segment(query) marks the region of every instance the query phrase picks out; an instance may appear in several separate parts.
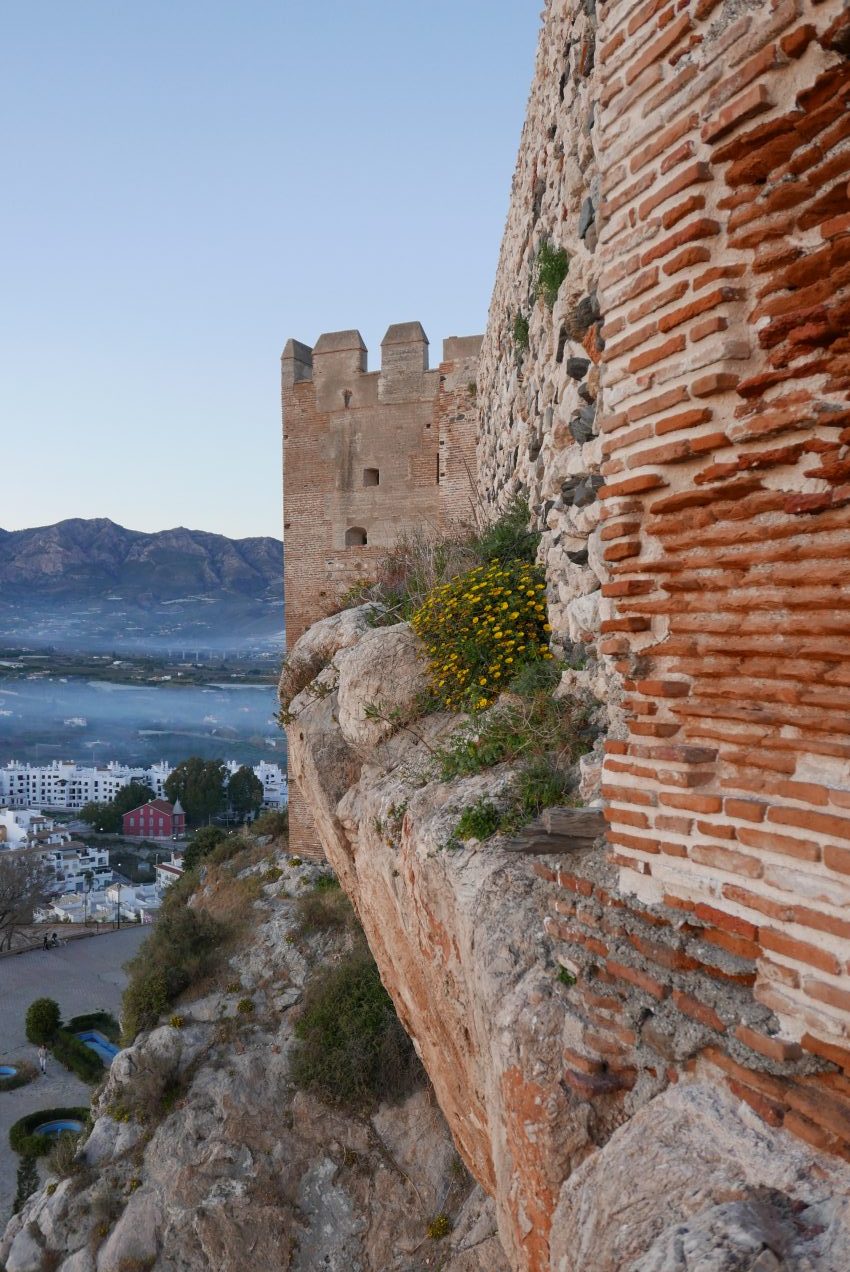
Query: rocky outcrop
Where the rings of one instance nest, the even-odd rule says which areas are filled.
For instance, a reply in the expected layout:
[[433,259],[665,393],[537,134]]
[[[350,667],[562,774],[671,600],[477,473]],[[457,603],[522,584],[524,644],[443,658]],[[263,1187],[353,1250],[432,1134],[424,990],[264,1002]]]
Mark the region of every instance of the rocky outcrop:
[[[283,853],[275,858],[281,877],[265,885],[245,946],[230,960],[225,987],[181,1005],[182,1026],[160,1025],[118,1056],[94,1105],[95,1123],[70,1177],[50,1180],[11,1221],[0,1243],[0,1262],[7,1272],[124,1272],[128,1269],[200,1271],[250,1268],[300,1272],[421,1272],[438,1264],[448,1272],[509,1272],[496,1230],[492,1203],[462,1168],[430,1087],[419,1087],[400,1104],[380,1106],[370,1118],[330,1108],[290,1085],[289,1062],[302,987],[313,966],[337,955],[325,938],[296,936],[296,895],[315,879],[316,866],[291,864]],[[454,1224],[443,1240],[430,1239],[427,1225],[445,1212]],[[240,874],[243,879],[270,869],[268,857]]]
[[[457,716],[437,715],[404,724],[420,668],[416,644],[404,625],[375,629],[332,656],[333,631],[348,631],[361,620],[353,611],[345,627],[319,624],[304,636],[306,650],[322,648],[329,662],[316,672],[317,682],[291,700],[290,762],[330,860],[355,906],[401,1020],[414,1040],[463,1160],[496,1204],[500,1235],[513,1269],[524,1272],[634,1272],[664,1267],[713,1268],[685,1256],[715,1246],[735,1253],[721,1267],[771,1272],[806,1254],[812,1268],[841,1268],[850,1217],[842,1201],[850,1188],[850,1170],[771,1127],[725,1091],[715,1065],[697,1060],[717,1033],[700,1027],[677,1007],[692,1002],[678,984],[652,1030],[647,1029],[637,1061],[615,1059],[653,1021],[653,1008],[672,991],[645,971],[650,954],[665,964],[664,976],[704,975],[674,928],[644,941],[640,928],[666,921],[647,909],[622,918],[622,948],[597,975],[591,962],[605,918],[593,902],[581,914],[590,934],[571,975],[562,975],[543,930],[547,880],[562,861],[541,857],[539,873],[498,839],[459,845],[452,836],[461,810],[485,795],[497,798],[511,777],[505,765],[450,784],[440,780],[433,752],[458,724]],[[584,852],[585,875],[574,880],[579,899],[605,895],[612,914],[619,905],[614,869]],[[747,970],[740,957],[698,949],[730,987],[730,1010],[747,999]],[[612,1067],[588,1050],[594,1012],[596,1047],[609,1046]],[[765,1009],[753,1005],[753,1024],[773,1028]],[[621,1007],[614,984],[620,975],[632,994]],[[813,1231],[817,1214],[828,1216],[828,1238]],[[675,1031],[666,1060],[663,1024]],[[384,649],[393,674],[381,678]],[[385,723],[378,734],[370,726],[377,715]],[[581,996],[569,986],[581,974]]]

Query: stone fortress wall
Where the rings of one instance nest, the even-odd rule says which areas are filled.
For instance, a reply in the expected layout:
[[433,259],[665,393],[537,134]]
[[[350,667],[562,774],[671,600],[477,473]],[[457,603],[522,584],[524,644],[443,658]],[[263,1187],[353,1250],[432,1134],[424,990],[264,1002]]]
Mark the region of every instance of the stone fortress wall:
[[[429,370],[429,339],[418,321],[390,326],[381,344],[381,370],[368,372],[366,346],[356,329],[323,334],[313,348],[289,339],[282,356],[286,633],[288,649],[310,625],[335,610],[347,589],[358,580],[369,577],[374,565],[404,532],[435,532],[455,521],[470,520],[475,500],[476,375],[481,336],[455,337],[444,340],[442,362]],[[297,788],[289,796],[292,848],[305,856],[322,854]]]
[[[850,14],[840,0],[548,1],[479,374],[479,475],[485,498],[502,507],[516,491],[526,494],[540,529],[556,643],[582,646],[588,664],[565,677],[565,688],[585,684],[608,702],[610,725],[602,774],[586,769],[585,794],[599,775],[608,828],[606,852],[537,869],[553,885],[549,929],[563,966],[576,978],[563,1080],[615,1120],[693,1065],[708,1066],[766,1119],[842,1156],[850,1153],[850,625],[848,548],[850,524],[850,108]],[[570,253],[570,269],[551,310],[534,292],[534,261],[543,240]],[[527,349],[516,338],[515,315],[529,319]]]

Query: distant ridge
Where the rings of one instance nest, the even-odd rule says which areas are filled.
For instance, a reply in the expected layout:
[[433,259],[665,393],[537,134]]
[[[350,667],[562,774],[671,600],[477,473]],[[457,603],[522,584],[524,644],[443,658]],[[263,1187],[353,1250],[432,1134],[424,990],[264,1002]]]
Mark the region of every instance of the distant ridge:
[[179,527],[154,533],[129,530],[106,518],[73,518],[48,526],[16,531],[0,530],[0,640],[93,649],[163,647],[188,639],[210,649],[242,642],[266,644],[275,639],[283,628],[283,544],[270,536],[234,540],[222,535]]

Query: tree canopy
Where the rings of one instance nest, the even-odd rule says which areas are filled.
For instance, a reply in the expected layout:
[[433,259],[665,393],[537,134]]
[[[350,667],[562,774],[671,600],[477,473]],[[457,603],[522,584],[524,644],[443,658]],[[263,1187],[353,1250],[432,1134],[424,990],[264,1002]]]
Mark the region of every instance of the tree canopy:
[[225,804],[224,783],[228,773],[222,760],[207,760],[194,756],[182,761],[170,774],[164,785],[167,798],[174,803],[179,798],[189,822],[199,825],[221,812]]
[[251,768],[246,766],[241,766],[230,778],[227,785],[227,796],[229,804],[235,813],[244,819],[248,814],[257,812],[261,806],[263,798],[263,785]]
[[144,783],[132,781],[117,792],[112,801],[87,803],[81,810],[80,817],[95,829],[111,833],[121,832],[122,827],[122,818],[125,813],[142,805],[155,798],[155,793],[151,787]]

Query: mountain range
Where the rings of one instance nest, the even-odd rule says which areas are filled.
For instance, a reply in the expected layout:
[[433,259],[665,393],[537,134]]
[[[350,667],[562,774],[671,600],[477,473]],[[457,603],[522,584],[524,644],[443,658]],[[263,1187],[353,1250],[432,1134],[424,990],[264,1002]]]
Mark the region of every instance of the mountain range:
[[189,643],[209,651],[280,644],[283,627],[283,542],[268,536],[240,539],[180,527],[154,533],[129,530],[107,519],[73,519],[48,526],[16,531],[0,530],[0,639],[6,643],[51,644],[58,648],[89,649],[163,650]]

